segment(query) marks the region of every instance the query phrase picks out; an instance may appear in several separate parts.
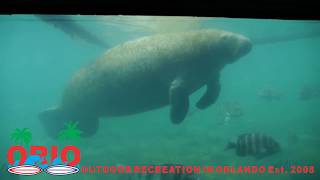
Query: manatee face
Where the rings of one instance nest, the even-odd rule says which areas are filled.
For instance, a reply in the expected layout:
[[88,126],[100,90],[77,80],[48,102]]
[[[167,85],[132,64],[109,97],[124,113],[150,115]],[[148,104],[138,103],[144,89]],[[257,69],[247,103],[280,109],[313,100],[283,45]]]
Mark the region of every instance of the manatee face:
[[219,49],[220,57],[225,57],[224,59],[224,63],[228,64],[232,63],[238,59],[242,57],[250,52],[252,48],[252,44],[250,40],[246,37],[241,35],[229,32],[222,32],[220,36],[221,36],[219,42]]

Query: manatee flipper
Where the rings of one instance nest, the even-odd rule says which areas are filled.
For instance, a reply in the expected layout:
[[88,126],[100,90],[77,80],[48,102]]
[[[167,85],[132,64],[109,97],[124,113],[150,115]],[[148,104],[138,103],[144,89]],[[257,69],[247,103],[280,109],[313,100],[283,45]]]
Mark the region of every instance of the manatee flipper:
[[219,95],[221,87],[220,86],[219,79],[219,75],[217,79],[217,77],[210,79],[206,85],[207,87],[206,92],[204,94],[196,104],[197,108],[202,109],[204,109],[208,107],[214,103],[217,99]]
[[65,123],[69,122],[70,121],[77,121],[78,123],[78,129],[82,131],[82,137],[86,137],[95,134],[98,129],[99,125],[99,122],[97,118],[86,118],[84,117],[72,118],[65,113],[61,109],[57,108],[51,108],[53,109],[48,109],[44,111],[39,114],[39,118],[46,131],[49,136],[53,138],[57,138],[60,131],[65,127]]
[[89,137],[95,134],[98,130],[99,126],[99,122],[98,118],[94,117],[82,117],[74,120],[79,122],[78,127],[82,132],[82,137]]
[[172,123],[177,124],[181,123],[185,118],[187,114],[189,107],[189,94],[184,81],[182,79],[178,78],[172,82],[170,87],[169,94],[170,103],[171,107],[170,112],[170,116]]
[[39,117],[40,120],[42,125],[45,127],[45,130],[49,136],[53,138],[57,138],[58,137],[58,133],[63,129],[65,121],[66,121],[66,115],[58,108],[50,108],[52,109],[48,109],[40,113],[38,117]]

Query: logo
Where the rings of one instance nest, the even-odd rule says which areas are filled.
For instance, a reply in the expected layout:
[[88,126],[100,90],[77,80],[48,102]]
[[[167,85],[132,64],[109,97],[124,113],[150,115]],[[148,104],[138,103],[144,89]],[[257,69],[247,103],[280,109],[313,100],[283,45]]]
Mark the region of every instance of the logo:
[[28,165],[24,165],[22,166],[15,166],[8,169],[9,172],[14,174],[21,175],[34,175],[38,174],[42,171],[39,167]]
[[[30,176],[32,175],[36,175],[42,172],[52,175],[58,175],[58,176],[74,174],[79,172],[79,163],[81,158],[81,154],[79,149],[75,146],[67,146],[61,149],[60,156],[58,156],[58,146],[52,146],[50,150],[50,155],[47,147],[43,146],[30,146],[30,151],[29,157],[26,149],[22,146],[13,146],[8,149],[7,155],[7,160],[9,165],[7,171],[13,174]],[[15,160],[15,153],[19,153],[19,160]],[[50,164],[46,158],[49,154],[50,158]],[[73,158],[69,158],[71,153],[72,153]]]

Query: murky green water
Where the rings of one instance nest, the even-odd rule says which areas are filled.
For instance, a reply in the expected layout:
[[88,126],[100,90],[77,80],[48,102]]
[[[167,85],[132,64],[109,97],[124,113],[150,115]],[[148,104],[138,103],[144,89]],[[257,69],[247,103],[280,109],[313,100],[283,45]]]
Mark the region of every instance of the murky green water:
[[[320,31],[320,22],[311,21],[211,18],[200,18],[114,17],[74,16],[72,21],[105,43],[108,47],[100,47],[75,33],[76,29],[69,28],[68,33],[34,16],[14,15],[11,16],[0,16],[0,112],[1,164],[6,163],[6,154],[7,148],[17,143],[10,137],[16,128],[29,128],[32,135],[29,145],[57,145],[61,147],[67,144],[76,144],[82,151],[81,165],[120,165],[159,164],[168,162],[189,165],[241,165],[258,164],[262,165],[273,164],[288,160],[302,160],[316,164],[316,171],[320,171],[319,166],[320,135],[318,129],[320,125],[319,117],[320,97],[320,39],[315,32]],[[221,91],[216,103],[204,110],[197,110],[195,104],[204,92],[204,87],[190,96],[190,109],[186,118],[180,125],[174,125],[170,122],[168,106],[151,111],[126,116],[101,118],[98,132],[93,137],[80,139],[75,142],[52,139],[48,137],[38,118],[38,114],[45,109],[59,104],[64,89],[73,74],[81,67],[93,61],[108,49],[129,40],[133,40],[146,35],[196,30],[211,28],[220,29],[242,34],[253,40],[253,48],[250,53],[236,62],[225,67],[220,74]],[[239,157],[232,151],[225,151],[224,148],[230,139],[244,133],[259,132],[269,134],[281,144],[282,148],[281,152],[259,160],[252,157]],[[272,176],[234,175],[223,175],[211,174],[200,177],[206,180],[227,179],[317,179],[320,177],[279,175]],[[65,177],[60,179],[126,179],[119,175],[78,175]],[[20,179],[55,179],[45,174],[35,176]],[[232,116],[235,111],[241,111],[240,115]],[[69,25],[67,20],[64,25]]]

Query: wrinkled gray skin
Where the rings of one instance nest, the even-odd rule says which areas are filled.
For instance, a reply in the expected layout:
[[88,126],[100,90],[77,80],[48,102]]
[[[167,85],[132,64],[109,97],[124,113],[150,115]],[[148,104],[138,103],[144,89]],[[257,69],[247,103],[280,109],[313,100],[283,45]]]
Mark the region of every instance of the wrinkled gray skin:
[[211,30],[198,30],[200,31],[173,33],[144,37],[136,40],[130,41],[110,49],[95,62],[79,70],[72,78],[65,90],[60,106],[55,109],[47,110],[40,114],[40,118],[46,127],[49,134],[55,136],[62,127],[64,121],[79,121],[80,129],[84,130],[84,135],[93,135],[96,131],[98,127],[98,117],[122,116],[139,113],[163,107],[169,104],[170,108],[170,118],[173,124],[179,124],[184,120],[189,108],[189,96],[194,92],[204,86],[206,86],[207,90],[196,105],[200,109],[205,109],[215,102],[219,94],[220,89],[219,78],[219,74],[222,68],[227,64],[233,63],[241,57],[247,54],[251,49],[252,45],[249,39],[241,35],[225,31]]

